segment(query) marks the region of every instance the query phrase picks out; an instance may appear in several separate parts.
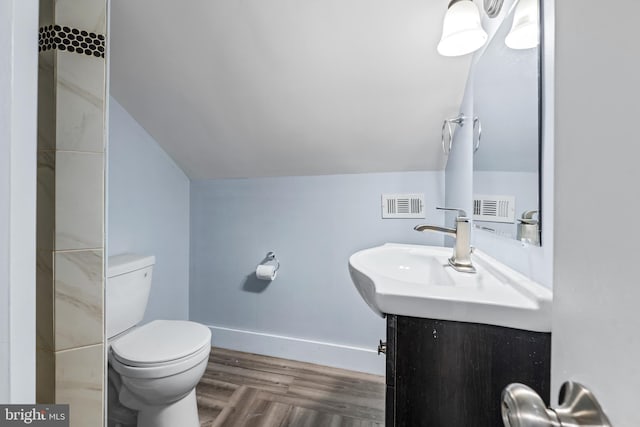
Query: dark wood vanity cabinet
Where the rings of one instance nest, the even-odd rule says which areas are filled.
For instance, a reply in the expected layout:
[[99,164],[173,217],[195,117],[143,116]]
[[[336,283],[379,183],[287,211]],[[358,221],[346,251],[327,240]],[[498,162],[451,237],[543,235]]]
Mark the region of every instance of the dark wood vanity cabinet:
[[550,387],[550,342],[551,334],[514,329],[489,325],[387,315],[386,378],[386,427],[499,427],[503,425],[501,417],[501,393],[505,386],[513,382],[520,382],[533,388],[549,405]]

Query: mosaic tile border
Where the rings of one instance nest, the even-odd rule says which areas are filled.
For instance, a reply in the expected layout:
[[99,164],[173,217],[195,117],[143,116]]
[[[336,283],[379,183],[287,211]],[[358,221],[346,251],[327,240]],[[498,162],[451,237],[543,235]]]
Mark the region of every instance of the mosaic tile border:
[[104,35],[59,25],[49,25],[39,28],[39,52],[55,49],[101,58],[104,58],[105,48],[106,43]]

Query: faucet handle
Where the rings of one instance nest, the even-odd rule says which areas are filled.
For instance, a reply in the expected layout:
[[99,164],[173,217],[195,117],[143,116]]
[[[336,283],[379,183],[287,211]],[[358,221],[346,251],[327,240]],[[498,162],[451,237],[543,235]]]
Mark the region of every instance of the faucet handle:
[[440,210],[453,211],[457,211],[458,213],[458,217],[462,217],[466,218],[467,216],[466,211],[462,209],[456,208],[440,207],[436,207],[436,209]]
[[536,224],[540,221],[532,218],[536,215],[540,216],[539,215],[539,211],[537,210],[530,210],[524,212],[519,220],[523,223],[530,224]]

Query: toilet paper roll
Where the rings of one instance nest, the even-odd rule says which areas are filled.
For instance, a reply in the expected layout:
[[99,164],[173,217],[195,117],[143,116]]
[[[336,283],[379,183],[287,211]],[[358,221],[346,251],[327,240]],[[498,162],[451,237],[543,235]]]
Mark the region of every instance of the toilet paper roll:
[[275,265],[264,265],[262,264],[257,266],[256,271],[256,277],[261,280],[265,280],[272,281],[276,278],[277,273]]

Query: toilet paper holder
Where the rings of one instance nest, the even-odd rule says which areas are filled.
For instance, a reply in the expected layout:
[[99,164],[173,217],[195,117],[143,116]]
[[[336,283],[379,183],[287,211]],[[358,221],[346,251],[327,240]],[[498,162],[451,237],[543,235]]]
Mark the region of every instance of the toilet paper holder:
[[275,272],[279,271],[280,264],[278,259],[273,251],[271,251],[267,253],[265,258],[261,264],[262,265],[266,265],[270,263],[275,263]]

